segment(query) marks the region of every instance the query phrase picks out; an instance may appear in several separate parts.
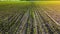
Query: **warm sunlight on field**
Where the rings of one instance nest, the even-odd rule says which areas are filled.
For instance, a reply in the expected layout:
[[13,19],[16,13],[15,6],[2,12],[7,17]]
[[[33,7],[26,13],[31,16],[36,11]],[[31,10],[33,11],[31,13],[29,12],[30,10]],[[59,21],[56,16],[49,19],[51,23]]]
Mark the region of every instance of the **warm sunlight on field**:
[[35,4],[39,4],[40,6],[40,4],[45,5],[51,5],[49,4],[53,5],[56,4],[54,5],[58,4],[56,5],[60,4],[60,1],[39,1],[35,2]]
[[43,1],[39,2],[36,2],[36,5],[39,5],[42,9],[48,13],[49,13],[50,16],[60,24],[60,1]]

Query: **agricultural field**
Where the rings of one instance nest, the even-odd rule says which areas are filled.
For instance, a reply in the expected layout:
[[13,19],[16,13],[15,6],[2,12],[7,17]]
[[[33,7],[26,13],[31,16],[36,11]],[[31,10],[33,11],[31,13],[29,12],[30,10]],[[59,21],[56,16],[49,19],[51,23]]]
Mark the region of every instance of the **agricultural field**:
[[[53,11],[51,12],[55,14],[51,15],[60,25],[60,5],[55,5],[57,6],[51,6],[52,8],[51,9],[55,10]],[[54,15],[54,16],[53,17],[53,15]]]
[[49,14],[54,20],[58,22],[59,25],[60,23],[60,5],[59,4],[57,5],[52,5],[42,6],[43,8],[42,9],[48,13],[49,13]]
[[[46,5],[46,4],[43,5],[42,3],[39,4],[39,3],[36,2],[0,2],[0,34],[60,34],[60,25],[56,24],[60,22],[56,22],[54,21],[56,19],[52,17],[49,16],[53,16],[51,15],[52,13],[51,13],[53,11],[49,12],[50,11],[50,7],[53,10],[53,7],[49,5]],[[47,13],[49,13],[48,15]],[[53,18],[52,20],[51,18]],[[46,12],[48,12],[46,13]],[[49,9],[49,10],[48,9]],[[55,12],[54,12],[55,13]],[[53,19],[54,19],[54,20]]]
[[[59,25],[60,23],[60,2],[53,2],[52,4],[52,0],[51,2],[47,2],[46,4],[46,2],[41,4],[41,5],[38,6],[43,10],[49,15],[50,15],[51,19],[52,18],[57,22],[58,22]],[[37,3],[39,3],[38,1]]]

